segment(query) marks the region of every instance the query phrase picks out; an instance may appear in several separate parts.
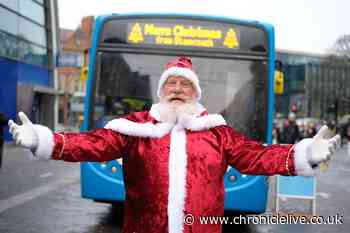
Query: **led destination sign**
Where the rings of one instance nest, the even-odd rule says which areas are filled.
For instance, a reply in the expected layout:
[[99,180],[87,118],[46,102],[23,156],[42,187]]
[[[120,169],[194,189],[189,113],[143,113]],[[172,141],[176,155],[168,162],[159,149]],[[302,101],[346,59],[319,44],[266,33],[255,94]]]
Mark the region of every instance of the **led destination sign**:
[[240,45],[240,40],[239,30],[229,25],[228,26],[220,25],[210,25],[210,26],[190,24],[184,24],[180,23],[176,24],[147,22],[137,22],[129,23],[127,27],[127,42],[131,44],[146,44],[168,46],[187,46],[192,47],[215,48],[234,49],[238,49]]

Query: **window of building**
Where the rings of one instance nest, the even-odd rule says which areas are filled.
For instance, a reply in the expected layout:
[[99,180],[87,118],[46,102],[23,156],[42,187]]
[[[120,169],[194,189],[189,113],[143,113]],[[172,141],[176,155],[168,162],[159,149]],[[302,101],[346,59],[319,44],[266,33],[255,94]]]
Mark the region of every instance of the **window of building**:
[[18,11],[18,0],[0,0],[0,4],[1,4],[15,11]]
[[32,42],[46,47],[47,45],[46,32],[45,28],[31,22],[23,18],[20,18],[19,23],[19,35],[25,39]]
[[63,51],[60,53],[59,60],[59,66],[62,67],[82,67],[83,65],[83,56],[81,53],[75,52],[69,52]]
[[18,58],[23,61],[27,63],[39,65],[43,66],[47,66],[48,64],[48,57],[47,50],[48,49],[37,46],[26,41],[20,40],[19,39],[18,48]]
[[57,6],[55,2],[48,1],[40,0],[0,0],[0,19],[7,19],[5,20],[0,20],[0,56],[2,56],[18,60],[32,64],[51,68],[55,65],[52,50],[52,30],[56,30],[56,25],[51,25],[51,14],[55,14]]
[[31,0],[21,0],[19,3],[19,13],[25,16],[42,25],[45,25],[45,16],[44,9],[43,5],[41,5]]
[[0,56],[8,57],[10,58],[14,58],[14,60],[17,56],[17,39],[16,37],[1,31],[0,29]]
[[7,19],[5,20],[0,20],[0,30],[7,32],[13,35],[17,35],[18,33],[18,16],[12,12],[0,6],[0,19]]

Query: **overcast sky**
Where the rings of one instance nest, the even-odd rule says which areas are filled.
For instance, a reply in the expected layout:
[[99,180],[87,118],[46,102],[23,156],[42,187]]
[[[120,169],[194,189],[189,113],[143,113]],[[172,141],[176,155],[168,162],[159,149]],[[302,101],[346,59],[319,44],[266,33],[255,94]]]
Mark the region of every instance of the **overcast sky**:
[[101,14],[139,12],[157,12],[196,13],[223,16],[253,20],[257,20],[275,25],[276,41],[276,47],[282,49],[320,53],[325,53],[334,43],[340,35],[350,34],[350,0],[243,0],[239,1],[235,0],[58,0],[60,24],[61,28],[74,29],[79,25],[83,16],[92,15],[96,16]]

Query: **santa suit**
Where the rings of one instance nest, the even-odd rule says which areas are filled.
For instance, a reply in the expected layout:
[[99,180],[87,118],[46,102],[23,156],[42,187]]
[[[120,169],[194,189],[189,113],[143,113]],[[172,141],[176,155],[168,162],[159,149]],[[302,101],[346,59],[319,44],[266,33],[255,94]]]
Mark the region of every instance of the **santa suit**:
[[[160,122],[158,105],[153,105],[151,111],[134,113],[122,118],[113,120],[107,124],[105,128],[83,133],[56,133],[51,136],[41,132],[37,154],[43,153],[50,154],[52,159],[69,161],[108,161],[123,157],[123,168],[126,194],[123,233],[179,233],[183,232],[210,233],[221,233],[221,225],[208,224],[204,225],[199,224],[199,216],[222,216],[224,211],[224,186],[223,177],[229,164],[244,174],[261,175],[296,175],[293,145],[280,146],[282,145],[265,146],[249,139],[227,126],[221,115],[208,115],[205,109],[193,117],[174,124]],[[195,221],[193,225],[185,225],[182,220],[186,214],[194,215]]]

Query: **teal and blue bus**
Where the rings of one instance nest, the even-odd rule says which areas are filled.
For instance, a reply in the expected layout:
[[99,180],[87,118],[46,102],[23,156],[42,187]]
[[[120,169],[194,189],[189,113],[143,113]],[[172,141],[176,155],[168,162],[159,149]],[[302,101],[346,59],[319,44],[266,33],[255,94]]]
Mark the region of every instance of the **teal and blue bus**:
[[[84,117],[82,131],[102,127],[110,120],[127,113],[149,109],[152,104],[158,101],[156,93],[158,81],[167,61],[181,55],[191,57],[203,91],[202,103],[210,113],[219,113],[224,116],[228,124],[251,138],[270,144],[271,140],[273,107],[273,89],[275,50],[274,45],[274,30],[271,25],[254,21],[249,21],[220,17],[196,15],[168,14],[113,14],[97,17],[92,45],[90,51],[90,59]],[[102,163],[87,162],[81,164],[81,187],[83,197],[103,202],[122,202],[125,197],[121,159]],[[232,167],[228,167],[225,177],[225,209],[235,211],[250,213],[261,213],[266,210],[268,187],[268,177],[241,174]]]

